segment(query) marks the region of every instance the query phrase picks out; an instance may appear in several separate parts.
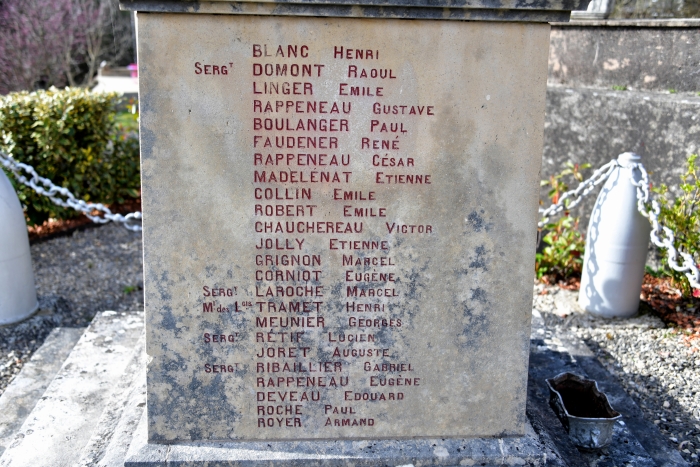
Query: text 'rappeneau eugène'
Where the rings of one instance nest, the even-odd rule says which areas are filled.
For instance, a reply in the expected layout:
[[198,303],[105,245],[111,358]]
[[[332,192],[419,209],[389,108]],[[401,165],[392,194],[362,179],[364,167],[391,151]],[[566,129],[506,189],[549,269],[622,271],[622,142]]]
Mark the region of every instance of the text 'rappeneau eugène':
[[[201,313],[224,315],[243,312],[249,319],[247,332],[222,326],[200,336],[203,344],[220,347],[233,346],[245,339],[254,352],[246,361],[211,360],[202,363],[202,371],[230,378],[253,374],[250,407],[255,407],[254,424],[261,430],[296,429],[311,423],[327,427],[367,427],[368,436],[388,404],[404,404],[417,396],[421,369],[390,344],[400,337],[408,318],[399,306],[404,294],[396,252],[401,248],[397,239],[420,240],[436,233],[432,224],[398,221],[388,204],[387,187],[404,190],[407,201],[418,190],[428,190],[435,181],[424,158],[407,141],[420,120],[433,118],[438,110],[429,103],[414,102],[397,91],[402,77],[385,50],[338,44],[317,51],[304,44],[251,44],[247,64],[250,90],[250,121],[244,122],[250,133],[250,189],[253,244],[248,258],[239,259],[254,266],[246,288],[220,281],[203,285]],[[207,64],[196,62],[195,74],[228,76],[237,63]],[[372,174],[370,183],[353,173],[360,167]],[[342,306],[330,306],[331,299],[337,302],[340,293]]]

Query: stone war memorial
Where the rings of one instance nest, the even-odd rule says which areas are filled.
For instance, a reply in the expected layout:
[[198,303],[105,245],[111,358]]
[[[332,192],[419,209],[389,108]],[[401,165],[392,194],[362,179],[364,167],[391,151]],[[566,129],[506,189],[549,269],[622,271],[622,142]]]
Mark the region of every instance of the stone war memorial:
[[570,10],[586,8],[585,0],[525,1],[326,0],[181,2],[121,0],[122,9],[137,10],[142,162],[147,371],[147,409],[126,465],[304,465],[474,465],[544,463],[525,413],[533,277],[550,21],[568,21]]

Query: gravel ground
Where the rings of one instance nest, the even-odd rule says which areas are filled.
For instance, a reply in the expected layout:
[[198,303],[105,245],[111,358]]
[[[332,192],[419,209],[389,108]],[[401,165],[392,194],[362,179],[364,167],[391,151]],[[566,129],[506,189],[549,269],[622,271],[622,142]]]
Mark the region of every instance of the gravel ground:
[[31,318],[15,325],[0,326],[0,394],[54,327],[86,327],[98,311],[110,310],[121,311],[143,310],[141,236],[118,225],[108,224],[75,232],[68,236],[55,238],[32,244],[31,249],[37,292],[41,310]]
[[[693,465],[700,465],[700,342],[687,340],[687,336],[667,327],[658,319],[648,314],[626,320],[597,319],[579,312],[576,303],[576,293],[549,286],[536,285],[534,305],[542,314],[548,326],[561,331],[574,333],[594,351],[603,365],[616,376],[646,414],[677,447],[684,457]],[[99,310],[143,310],[141,236],[118,225],[108,224],[33,244],[31,248],[38,295],[42,310],[30,319],[16,325],[0,327],[0,394],[53,328],[58,326],[85,327]]]
[[576,303],[577,293],[549,286],[537,285],[535,291],[534,307],[541,312],[548,327],[560,331],[573,333],[585,342],[608,371],[616,376],[626,391],[642,409],[646,417],[657,425],[663,434],[667,436],[691,465],[700,466],[700,340],[689,341],[685,334],[668,327],[659,319],[649,314],[643,314],[631,319],[604,319],[581,313]]

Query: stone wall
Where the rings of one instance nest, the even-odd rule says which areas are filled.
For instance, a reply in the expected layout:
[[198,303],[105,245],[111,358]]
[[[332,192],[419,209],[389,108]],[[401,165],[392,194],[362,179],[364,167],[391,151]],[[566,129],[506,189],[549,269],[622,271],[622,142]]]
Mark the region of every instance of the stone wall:
[[[654,184],[677,185],[688,155],[700,152],[700,97],[694,96],[573,88],[550,86],[547,93],[547,101],[542,174],[544,178],[561,170],[566,161],[577,163],[590,162],[593,167],[585,173],[589,174],[624,151],[633,151],[641,156]],[[591,196],[578,211],[586,220],[595,200]]]
[[[590,162],[593,167],[585,176],[622,152],[633,151],[641,155],[654,184],[677,185],[688,156],[700,151],[700,22],[686,20],[682,27],[669,26],[666,22],[633,22],[621,27],[617,21],[578,22],[571,25],[553,25],[551,35],[542,178],[560,171],[568,160],[577,163]],[[592,195],[579,209],[585,230],[595,199]],[[546,200],[546,191],[542,190],[541,199]]]
[[700,20],[638,21],[609,21],[579,21],[564,25],[553,25],[550,37],[549,84],[576,87],[601,87],[610,89],[614,86],[626,86],[629,90],[692,92],[700,92]]
[[673,17],[696,18],[700,17],[700,2],[697,0],[616,0],[613,7],[611,18],[669,18]]

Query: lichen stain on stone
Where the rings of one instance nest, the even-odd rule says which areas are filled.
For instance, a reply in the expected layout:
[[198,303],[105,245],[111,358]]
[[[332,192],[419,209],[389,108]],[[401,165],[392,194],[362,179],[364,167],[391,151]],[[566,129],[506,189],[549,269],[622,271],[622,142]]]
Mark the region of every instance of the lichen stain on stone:
[[[196,389],[197,403],[194,407],[190,404],[190,409],[182,416],[169,422],[179,424],[193,440],[200,439],[206,439],[211,440],[228,438],[235,439],[235,435],[231,432],[231,428],[243,418],[240,413],[233,409],[234,405],[229,400],[227,387],[220,375],[216,375],[209,384],[202,382],[196,382],[194,388],[191,383],[189,388],[194,395]],[[244,387],[237,387],[234,392],[244,391]],[[202,424],[200,420],[208,420],[212,423]],[[187,399],[184,391],[182,398]],[[216,407],[210,410],[209,407]]]
[[485,290],[479,287],[472,289],[471,290],[471,300],[474,300],[481,303],[488,303],[486,296],[487,295]]
[[196,428],[190,428],[189,431],[189,438],[193,440],[202,439],[202,434],[201,430],[195,427]]
[[160,326],[163,329],[171,331],[174,333],[176,338],[179,338],[181,330],[177,325],[178,321],[173,312],[171,307],[164,305],[160,314],[161,317]]
[[336,298],[342,298],[342,291],[344,283],[340,282],[337,282],[332,285],[330,289],[330,293],[331,297]]
[[486,252],[487,253],[486,249],[484,245],[480,245],[475,248],[475,258],[473,256],[468,268],[475,269],[481,269],[488,272]]
[[[390,331],[388,328],[385,327],[380,329],[374,333],[377,339],[383,348],[393,348],[397,340],[401,336],[398,336]],[[390,318],[395,318],[395,316],[390,316]]]
[[169,279],[168,275],[168,271],[162,271],[159,279],[154,280],[150,282],[156,285],[156,288],[161,300],[165,302],[169,302],[172,298],[170,291],[170,287],[174,284]]
[[493,226],[492,222],[488,224],[482,216],[485,212],[484,209],[480,209],[480,214],[475,209],[467,216],[466,220],[468,225],[471,227],[474,232],[481,232],[482,230],[486,232],[490,232]]
[[[168,372],[181,372],[187,371],[188,367],[186,359],[182,357],[183,356],[176,352],[172,352],[164,357],[163,360],[162,368]],[[175,383],[174,378],[170,383],[174,385],[179,387],[179,384]],[[174,377],[165,377],[164,375],[164,379],[170,380]]]
[[480,340],[488,336],[490,332],[491,324],[485,310],[479,310],[463,304],[463,318],[461,322],[464,327],[462,331],[458,335],[458,341],[461,347],[477,350],[481,349]]
[[421,296],[419,290],[420,289],[425,289],[426,285],[423,276],[429,268],[431,260],[427,259],[421,268],[413,267],[409,273],[402,275],[407,279],[406,284],[407,291],[405,295],[406,299],[411,300],[419,300]]
[[[156,139],[155,133],[148,128],[142,124],[139,129],[139,137],[142,143],[141,148],[140,155],[143,160],[150,160],[153,155],[153,151],[150,149],[154,147],[154,143]],[[141,105],[144,106],[143,102]],[[151,177],[146,176],[150,179]]]

